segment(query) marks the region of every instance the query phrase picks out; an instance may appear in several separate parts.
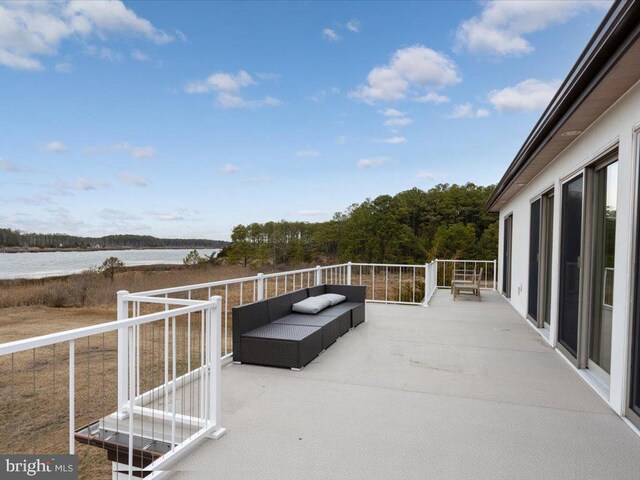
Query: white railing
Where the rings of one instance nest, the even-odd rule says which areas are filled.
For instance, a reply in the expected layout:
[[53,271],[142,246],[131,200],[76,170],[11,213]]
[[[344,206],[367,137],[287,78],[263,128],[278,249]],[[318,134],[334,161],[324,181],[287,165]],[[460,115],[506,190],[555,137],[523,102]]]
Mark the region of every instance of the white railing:
[[[3,371],[2,378],[9,382],[8,393],[4,387],[2,401],[13,409],[12,415],[2,415],[4,432],[19,431],[14,439],[3,438],[2,453],[37,453],[30,445],[38,445],[44,434],[36,425],[42,424],[53,433],[46,443],[49,453],[76,453],[77,443],[99,444],[114,441],[123,459],[114,468],[114,478],[138,478],[142,469],[150,479],[161,476],[163,466],[174,459],[189,446],[207,436],[218,437],[225,431],[220,427],[221,375],[220,333],[221,329],[221,297],[213,297],[206,301],[165,300],[161,312],[142,313],[143,299],[120,294],[120,320],[63,332],[7,343],[0,345],[0,367]],[[187,322],[191,317],[199,319],[198,326],[185,338],[184,333]],[[139,459],[143,451],[152,457],[149,465],[140,464]],[[198,349],[185,348],[194,339]],[[117,366],[111,353],[117,349]],[[63,438],[69,439],[66,450]],[[51,441],[57,444],[52,452]],[[32,426],[25,432],[24,424]],[[117,375],[106,375],[115,370]]]
[[[9,407],[4,412],[18,413],[0,421],[34,426],[34,412],[39,412],[52,433],[64,430],[68,440],[67,451],[74,453],[76,444],[83,431],[88,439],[94,434],[124,433],[128,440],[126,459],[115,466],[114,478],[132,478],[138,471],[151,472],[150,479],[162,475],[162,468],[203,437],[218,438],[224,431],[220,425],[220,367],[231,362],[233,352],[231,314],[234,307],[266,299],[298,289],[326,283],[360,285],[367,286],[367,302],[427,306],[437,288],[448,287],[453,270],[483,271],[483,287],[496,289],[496,262],[473,260],[435,260],[421,265],[401,264],[351,263],[294,270],[135,293],[118,292],[117,321],[0,345],[0,378],[8,379],[0,393]],[[134,465],[137,442],[163,442],[166,450],[147,465]],[[29,445],[0,438],[0,452],[28,453]],[[33,427],[30,431],[36,441],[38,430]],[[63,384],[67,393],[60,395]]]
[[426,269],[427,270],[426,277],[427,278],[424,304],[427,306],[431,298],[437,289],[438,285],[437,277],[438,273],[438,264],[437,260],[435,260],[427,264]]
[[437,259],[437,284],[438,288],[450,288],[452,279],[456,277],[464,280],[471,279],[482,270],[480,281],[482,289],[493,290],[497,290],[497,260],[443,260]]

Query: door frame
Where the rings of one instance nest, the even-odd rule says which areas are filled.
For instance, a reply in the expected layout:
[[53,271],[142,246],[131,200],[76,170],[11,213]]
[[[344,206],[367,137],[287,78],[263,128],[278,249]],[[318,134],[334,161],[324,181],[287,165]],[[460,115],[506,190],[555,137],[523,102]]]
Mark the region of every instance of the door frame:
[[[510,299],[511,297],[512,283],[512,268],[513,246],[513,212],[510,212],[503,217],[503,253],[502,258],[503,262],[502,269],[502,293],[505,298]],[[508,246],[507,245],[507,221],[509,221],[509,225]],[[508,248],[509,253],[508,256],[508,262],[506,261],[505,256]],[[508,285],[508,290],[506,283],[507,275],[509,280]]]
[[[640,415],[634,412],[631,407],[634,383],[633,375],[635,369],[634,362],[636,355],[640,355],[640,336],[636,330],[640,330],[640,322],[635,321],[640,314],[640,224],[638,217],[640,213],[640,171],[637,166],[640,161],[640,126],[633,131],[634,146],[631,161],[633,176],[632,203],[632,250],[633,254],[630,272],[630,283],[631,293],[630,298],[629,321],[627,327],[627,349],[626,368],[623,385],[623,393],[624,405],[623,414],[636,428],[640,429]],[[639,336],[639,342],[634,341],[635,336]]]
[[[553,228],[554,216],[556,205],[556,196],[555,187],[551,187],[541,195],[541,210],[540,215],[541,219],[540,234],[539,260],[538,285],[538,328],[545,328],[545,323],[550,326],[552,319],[547,317],[547,305],[549,312],[549,317],[551,308],[551,284],[547,290],[545,282],[551,282],[553,264],[548,263],[549,258],[553,261]],[[552,229],[549,232],[547,223],[550,219]],[[553,198],[553,208],[550,208],[550,199]]]
[[[585,202],[587,220],[584,226],[585,237],[584,264],[583,278],[584,284],[583,296],[582,300],[584,313],[581,317],[584,327],[579,337],[581,350],[578,368],[591,369],[600,381],[610,383],[610,374],[606,378],[602,375],[607,373],[599,366],[589,360],[590,350],[590,342],[592,333],[592,323],[597,295],[595,293],[596,281],[593,274],[596,269],[601,246],[596,244],[596,238],[599,234],[598,230],[601,226],[595,220],[594,215],[597,205],[596,196],[600,194],[598,183],[597,174],[619,160],[617,144],[616,147],[599,156],[597,160],[584,169],[588,172],[589,182],[584,185],[588,198]],[[592,369],[590,363],[596,367]]]
[[[530,215],[529,222],[529,249],[527,259],[528,268],[527,275],[527,288],[526,311],[526,319],[538,328],[540,328],[540,309],[540,277],[542,256],[541,255],[542,231],[542,203],[543,205],[542,194],[530,199],[529,206],[529,211]],[[531,236],[532,231],[533,213],[533,205],[539,201],[538,222],[537,252],[536,267],[537,271],[536,282],[537,291],[536,306],[536,318],[532,317],[529,311],[530,304],[531,288],[530,275],[531,277],[531,249],[533,244],[533,240]]]
[[[559,197],[558,208],[560,208],[560,243],[558,253],[558,259],[560,267],[559,274],[558,299],[558,332],[557,336],[556,347],[565,357],[568,361],[578,368],[580,368],[578,359],[580,355],[580,340],[582,336],[581,327],[584,324],[581,322],[583,307],[584,276],[582,275],[584,263],[583,259],[585,248],[585,226],[584,222],[586,211],[585,212],[586,172],[586,166],[561,179],[558,197]],[[581,217],[582,215],[581,230],[580,255],[578,261],[579,274],[578,285],[578,318],[577,347],[575,356],[570,350],[561,343],[560,338],[560,319],[562,302],[563,300],[560,291],[562,284],[562,248],[564,232],[562,226],[563,226],[564,186],[580,177],[581,175],[583,180]]]

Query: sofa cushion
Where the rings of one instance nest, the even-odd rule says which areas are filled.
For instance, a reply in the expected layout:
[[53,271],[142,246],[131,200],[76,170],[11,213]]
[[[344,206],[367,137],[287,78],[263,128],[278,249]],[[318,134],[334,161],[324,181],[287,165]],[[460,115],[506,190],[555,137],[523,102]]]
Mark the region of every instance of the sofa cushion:
[[346,301],[346,296],[344,295],[332,293],[329,293],[321,295],[320,294],[319,298],[325,298],[329,300],[332,306],[336,305],[345,301]]
[[321,311],[330,306],[331,302],[327,299],[319,297],[309,297],[309,298],[293,304],[291,309],[295,312],[309,314],[316,314]]

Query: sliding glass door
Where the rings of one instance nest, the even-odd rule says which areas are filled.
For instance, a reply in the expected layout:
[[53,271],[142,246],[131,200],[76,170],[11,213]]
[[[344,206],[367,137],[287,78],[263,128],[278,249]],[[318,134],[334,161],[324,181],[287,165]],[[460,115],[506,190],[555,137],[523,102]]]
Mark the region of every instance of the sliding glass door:
[[503,250],[502,287],[503,294],[509,299],[511,295],[511,275],[512,253],[512,240],[513,216],[509,215],[504,219]]
[[538,322],[539,285],[540,253],[540,245],[541,207],[541,199],[537,199],[531,204],[530,221],[529,269],[528,282],[528,301],[527,310],[528,316],[537,326]]
[[582,174],[562,186],[562,208],[560,262],[559,314],[558,337],[559,344],[575,359],[577,358],[578,344],[578,334],[580,314],[581,259],[582,239],[583,181]]
[[615,260],[615,236],[617,205],[617,190],[618,168],[617,161],[601,167],[595,171],[593,199],[593,222],[591,305],[590,326],[589,324],[588,366],[600,379],[608,385],[611,357],[611,342],[613,303],[613,283]]
[[528,295],[527,304],[527,311],[528,317],[539,329],[549,325],[550,320],[551,278],[554,198],[553,191],[546,193],[531,203],[529,253]]
[[541,217],[542,221],[541,234],[541,241],[539,292],[538,322],[540,327],[549,327],[550,323],[551,309],[551,287],[552,265],[553,239],[554,192],[552,191],[542,196],[542,208]]

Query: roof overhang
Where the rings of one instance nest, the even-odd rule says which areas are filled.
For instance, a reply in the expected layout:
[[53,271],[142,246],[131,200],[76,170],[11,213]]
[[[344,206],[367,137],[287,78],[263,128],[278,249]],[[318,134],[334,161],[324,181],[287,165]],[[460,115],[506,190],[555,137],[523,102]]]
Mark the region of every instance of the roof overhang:
[[640,78],[640,0],[619,0],[614,3],[569,74],[529,135],[487,202],[486,207],[489,211],[497,212],[578,137],[562,134],[571,131],[584,131],[633,86]]

